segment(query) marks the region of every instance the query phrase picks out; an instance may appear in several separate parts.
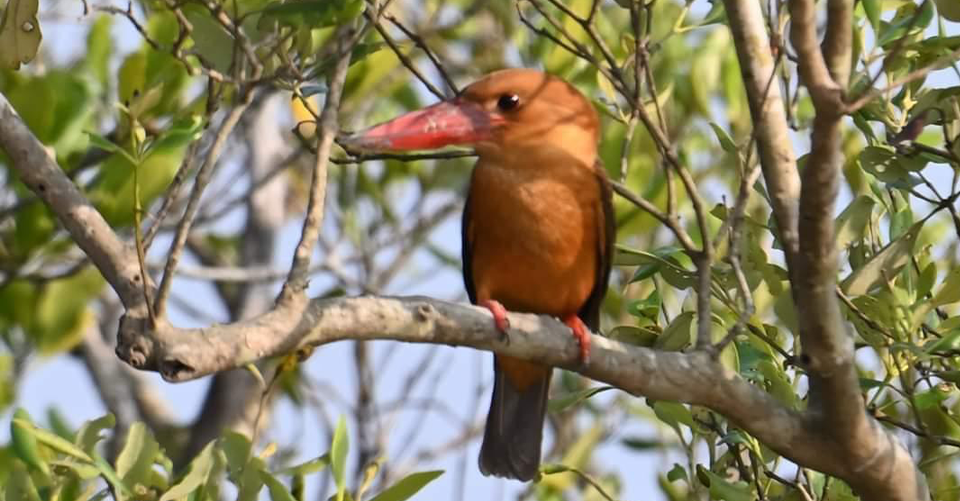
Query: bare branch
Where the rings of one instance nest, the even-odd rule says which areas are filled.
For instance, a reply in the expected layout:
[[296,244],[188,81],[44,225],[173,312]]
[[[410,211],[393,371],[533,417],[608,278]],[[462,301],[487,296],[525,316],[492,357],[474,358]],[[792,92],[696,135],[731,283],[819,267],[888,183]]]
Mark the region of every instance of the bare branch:
[[[844,90],[832,76],[817,39],[816,6],[814,0],[792,0],[788,3],[791,15],[791,27],[790,38],[798,56],[798,68],[802,81],[809,91],[819,115],[823,113],[831,113],[838,115],[843,112],[841,94]],[[845,38],[847,42],[845,50],[850,51],[850,35],[842,36],[836,33],[831,41],[834,45],[829,48],[833,58],[841,58],[835,54],[842,50],[835,45]],[[828,26],[833,26],[834,33],[840,29],[828,21]],[[831,1],[831,5],[837,2],[848,2],[848,0]],[[844,29],[851,30],[848,23]],[[838,12],[845,12],[841,7]]]
[[354,32],[348,41],[341,36],[338,43],[339,53],[335,67],[330,77],[330,82],[324,106],[319,119],[316,160],[312,176],[307,213],[303,226],[301,237],[296,249],[288,278],[281,293],[281,301],[288,300],[292,294],[301,294],[306,289],[311,256],[318,237],[323,216],[327,177],[327,168],[331,151],[338,129],[338,116],[340,101],[353,47],[361,37]]
[[725,0],[725,5],[738,55],[749,102],[764,177],[789,270],[793,268],[799,247],[797,228],[800,181],[788,128],[785,109],[779,86],[775,84],[776,74],[776,65],[771,52],[762,11],[758,2],[739,0]]
[[186,242],[189,231],[196,216],[200,199],[212,177],[214,168],[219,160],[220,153],[229,136],[252,101],[253,97],[253,88],[245,90],[242,100],[232,108],[217,130],[212,144],[196,177],[192,191],[183,216],[178,224],[176,234],[171,243],[163,276],[154,303],[153,310],[158,317],[163,317],[165,313],[165,305],[172,283],[173,276]]
[[579,347],[560,321],[544,316],[510,313],[511,342],[505,343],[486,309],[424,298],[357,297],[307,300],[298,294],[268,313],[248,321],[199,329],[181,329],[163,325],[163,330],[149,331],[146,323],[125,322],[121,327],[118,355],[141,369],[158,370],[167,380],[182,381],[291,351],[302,346],[315,346],[346,339],[364,340],[387,339],[410,342],[467,346],[577,371],[595,380],[609,383],[633,394],[706,406],[730,418],[734,423],[792,461],[847,480],[865,499],[924,499],[924,485],[908,452],[876,422],[870,419],[858,448],[850,449],[838,442],[830,429],[819,422],[815,413],[802,413],[783,406],[776,398],[725,368],[705,350],[688,353],[664,352],[623,344],[597,335],[592,338],[591,363],[584,368],[579,362]]
[[12,160],[10,165],[27,187],[31,189],[54,213],[78,245],[90,258],[120,297],[128,312],[146,316],[146,308],[141,291],[141,283],[150,277],[141,277],[135,250],[127,244],[122,242],[97,210],[81,193],[29,129],[4,96],[0,93],[0,146]]

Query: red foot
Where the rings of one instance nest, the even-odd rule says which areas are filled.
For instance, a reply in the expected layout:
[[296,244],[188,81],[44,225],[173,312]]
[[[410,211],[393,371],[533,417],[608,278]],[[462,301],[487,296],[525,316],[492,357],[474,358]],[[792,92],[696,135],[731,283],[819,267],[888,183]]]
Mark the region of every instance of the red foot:
[[578,341],[580,349],[580,362],[585,365],[589,362],[590,346],[590,331],[578,316],[574,315],[564,319],[563,322],[572,329],[573,335]]
[[507,311],[502,304],[495,300],[483,300],[478,303],[478,305],[489,310],[493,316],[495,325],[498,331],[499,331],[506,337],[508,333],[509,325],[509,321],[507,318]]

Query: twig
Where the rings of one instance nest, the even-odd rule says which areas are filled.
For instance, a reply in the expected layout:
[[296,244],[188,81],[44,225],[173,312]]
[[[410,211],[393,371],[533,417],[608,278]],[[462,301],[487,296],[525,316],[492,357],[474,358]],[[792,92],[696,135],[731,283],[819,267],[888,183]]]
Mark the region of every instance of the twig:
[[254,92],[252,87],[243,92],[243,99],[233,107],[218,129],[212,144],[196,177],[193,188],[182,218],[178,224],[176,233],[168,252],[168,257],[163,276],[154,302],[153,309],[158,318],[163,318],[165,314],[165,304],[170,291],[173,277],[185,244],[190,228],[197,213],[200,198],[210,181],[222,149],[231,133],[252,101]]
[[336,65],[329,80],[329,88],[319,122],[316,159],[312,176],[309,200],[300,240],[296,248],[288,277],[281,293],[281,301],[290,300],[293,294],[302,294],[306,289],[311,256],[318,237],[323,215],[327,178],[327,168],[333,143],[338,129],[338,116],[340,101],[353,48],[361,37],[355,35],[347,41],[341,38],[338,46],[339,54]]
[[374,21],[373,15],[365,11],[365,16],[373,25],[382,38],[396,55],[401,64],[409,70],[426,88],[430,93],[442,100],[447,97],[429,81],[417,68],[407,55],[403,53],[396,43],[379,22]]
[[383,17],[392,23],[406,35],[415,45],[421,49],[432,62],[449,89],[455,94],[459,93],[458,88],[449,75],[446,69],[433,52],[429,48],[424,40],[418,35],[407,28],[393,16],[386,13]]

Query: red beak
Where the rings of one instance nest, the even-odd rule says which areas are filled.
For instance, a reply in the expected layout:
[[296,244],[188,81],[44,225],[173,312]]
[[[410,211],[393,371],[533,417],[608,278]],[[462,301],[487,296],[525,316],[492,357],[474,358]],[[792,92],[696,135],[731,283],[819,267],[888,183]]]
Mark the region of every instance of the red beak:
[[438,103],[423,109],[407,113],[389,121],[341,138],[339,143],[347,148],[365,151],[403,151],[436,149],[449,145],[467,145],[491,139],[494,128],[503,122],[502,118],[485,110],[475,103],[455,99]]

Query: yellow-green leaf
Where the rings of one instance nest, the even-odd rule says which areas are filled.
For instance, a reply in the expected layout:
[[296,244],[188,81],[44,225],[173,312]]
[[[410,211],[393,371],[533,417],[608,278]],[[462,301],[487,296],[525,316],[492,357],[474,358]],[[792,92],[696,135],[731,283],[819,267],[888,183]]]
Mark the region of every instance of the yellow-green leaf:
[[23,64],[30,62],[37,53],[42,37],[41,30],[37,16],[39,0],[9,0],[0,23],[0,66],[16,70]]

